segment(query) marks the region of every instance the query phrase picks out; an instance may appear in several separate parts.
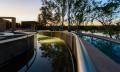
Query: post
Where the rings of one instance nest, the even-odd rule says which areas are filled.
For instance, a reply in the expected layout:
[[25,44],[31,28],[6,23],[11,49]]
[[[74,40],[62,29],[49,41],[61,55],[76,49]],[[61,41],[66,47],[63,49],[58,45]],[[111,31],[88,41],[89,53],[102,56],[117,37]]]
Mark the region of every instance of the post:
[[13,33],[16,29],[16,18],[12,18],[12,31]]

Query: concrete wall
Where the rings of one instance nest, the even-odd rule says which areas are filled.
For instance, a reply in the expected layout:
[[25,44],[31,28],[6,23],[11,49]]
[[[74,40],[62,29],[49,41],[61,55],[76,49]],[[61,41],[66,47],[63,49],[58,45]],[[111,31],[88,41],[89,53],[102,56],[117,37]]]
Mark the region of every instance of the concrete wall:
[[60,31],[56,32],[57,31],[53,32],[45,32],[41,33],[43,32],[40,33],[43,34],[48,36],[57,37],[63,39],[68,46],[70,47],[71,51],[73,51],[73,52],[76,57],[76,45],[79,44],[77,45],[81,44],[78,42],[80,41],[76,42],[76,39],[78,39],[77,36],[69,32],[58,32]]
[[[0,26],[5,26],[6,27],[8,21],[9,22],[8,20],[3,20],[6,19],[11,19],[12,20],[11,24],[11,28],[13,29],[10,30],[15,31],[16,29],[16,18],[14,17],[0,17]],[[3,28],[0,28],[2,31],[8,30],[5,28],[1,29]]]
[[4,20],[0,18],[0,32],[2,32],[6,30],[6,24],[5,20]]
[[[47,35],[47,36],[56,37],[63,39],[65,42],[70,47],[70,50],[72,51],[72,53],[75,58],[75,62],[76,62],[77,70],[76,70],[77,72],[85,72],[85,71],[83,70],[84,68],[83,68],[84,66],[81,65],[84,63],[83,60],[81,60],[82,59],[82,54],[80,54],[81,52],[80,52],[81,47],[80,46],[79,38],[77,37],[77,35],[74,34],[69,32],[61,32],[61,31],[55,31],[55,32],[40,32],[40,34]],[[86,72],[87,72],[87,71]]]
[[63,39],[70,48],[73,55],[74,55],[76,63],[77,71],[75,72],[119,72],[120,70],[120,65],[116,63],[107,56],[104,54],[99,50],[93,46],[87,43],[76,35],[72,33],[66,32],[42,32],[41,34],[47,35],[48,36],[57,37]]
[[29,49],[32,48],[34,48],[34,35],[26,35],[24,36],[23,36],[11,39],[4,40],[0,41],[0,65],[5,63],[7,61],[23,53]]

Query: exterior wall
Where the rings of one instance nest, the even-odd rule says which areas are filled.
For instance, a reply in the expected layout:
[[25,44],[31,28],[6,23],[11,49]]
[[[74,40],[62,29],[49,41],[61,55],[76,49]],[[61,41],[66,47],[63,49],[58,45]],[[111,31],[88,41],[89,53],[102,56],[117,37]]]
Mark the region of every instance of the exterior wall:
[[75,58],[75,62],[77,63],[75,63],[77,70],[76,68],[76,72],[115,72],[113,71],[118,72],[120,71],[120,65],[116,63],[107,56],[100,51],[98,49],[91,45],[86,42],[80,38],[76,35],[72,33],[66,32],[58,32],[60,31],[56,32],[57,31],[53,32],[42,32],[40,33],[48,36],[57,37],[63,39],[70,48],[72,53]]
[[21,24],[21,28],[25,29],[29,29],[30,30],[35,31],[36,27],[38,23],[39,22],[33,21],[22,21]]
[[73,34],[69,32],[61,32],[57,31],[59,32],[55,31],[56,32],[42,32],[40,33],[48,36],[57,37],[62,39],[66,42],[64,43],[68,43],[67,44],[72,50],[73,46],[75,49],[75,43],[76,45],[75,40],[75,38]]
[[57,31],[53,32],[40,32],[43,34],[48,36],[57,37],[63,39],[65,42],[69,47],[71,51],[71,53],[73,56],[75,67],[75,71],[78,72],[97,72],[93,64],[93,63],[90,58],[81,40],[76,34],[68,32],[62,31]]
[[[84,64],[83,60],[81,60],[82,58],[82,54],[79,54],[83,52],[80,52],[81,46],[80,45],[79,38],[77,37],[78,36],[69,32],[65,32],[57,31],[54,32],[40,32],[40,34],[41,34],[53,37],[57,37],[63,39],[65,42],[69,47],[72,52],[72,53],[75,58],[75,62],[77,63],[75,63],[77,66],[77,70],[75,71],[80,72],[85,72],[83,70],[84,66],[81,65]],[[82,64],[82,62],[83,62],[83,63]]]
[[[15,31],[16,29],[16,18],[14,17],[0,17],[0,31],[2,31],[2,32],[7,30],[10,29],[5,26],[9,26],[8,25],[10,22],[11,24],[10,28],[11,26],[11,31]],[[7,21],[9,20],[3,20],[6,19],[11,19],[13,21],[11,22]]]
[[6,30],[6,24],[5,20],[4,20],[0,18],[0,32],[2,32]]
[[34,48],[34,35],[30,35],[28,36],[24,36],[11,39],[12,40],[9,39],[5,41],[1,41],[0,44],[0,65],[4,64],[5,62],[23,53],[31,48]]

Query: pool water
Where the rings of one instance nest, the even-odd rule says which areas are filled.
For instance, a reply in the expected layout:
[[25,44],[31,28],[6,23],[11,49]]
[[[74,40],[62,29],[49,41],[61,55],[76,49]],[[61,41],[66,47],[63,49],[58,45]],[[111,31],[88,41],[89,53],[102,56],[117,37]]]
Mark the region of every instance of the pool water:
[[93,45],[105,54],[117,63],[120,64],[120,44],[116,43],[115,43],[101,39],[96,38],[87,36],[82,36],[82,38],[88,42]]
[[71,54],[70,56],[70,50],[69,52],[68,48],[64,42],[64,41],[58,38],[45,36],[44,35],[36,34],[37,37],[35,38],[36,42],[35,48],[32,48],[26,52],[21,55],[18,56],[7,62],[3,65],[0,65],[0,72],[74,72],[74,64],[72,58]]
[[65,44],[64,41],[58,38],[55,38],[42,35],[37,35],[37,47],[35,48],[35,52],[33,57],[34,59],[31,58],[30,60],[33,60],[33,62],[29,61],[28,64],[32,63],[30,67],[26,67],[26,65],[18,71],[21,72],[74,72],[74,69],[73,64],[71,58],[71,56],[68,50],[68,48]]
[[0,72],[75,72],[74,69],[74,63],[72,59],[72,56],[68,47],[63,40],[60,39],[55,37],[50,37],[38,34],[36,34],[36,40],[35,38],[36,42],[35,40],[36,43],[35,48],[32,48],[26,52],[21,55],[20,55],[15,58],[14,58],[6,63],[2,66],[0,64]]
[[[32,58],[34,54],[34,50],[32,47],[31,49],[21,55],[18,56],[7,62],[2,65],[0,65],[0,72],[17,72],[22,68],[25,66],[28,68],[29,67],[28,63],[28,61],[29,63]],[[27,65],[28,65],[28,66],[27,67]],[[25,71],[24,70],[24,72],[25,72]]]
[[[108,31],[102,30],[104,31],[100,30],[102,31],[96,30],[89,30],[87,31],[82,31],[80,32],[90,34],[97,35],[107,37],[115,39],[120,40],[120,31]],[[79,32],[78,31],[78,33],[79,33]]]

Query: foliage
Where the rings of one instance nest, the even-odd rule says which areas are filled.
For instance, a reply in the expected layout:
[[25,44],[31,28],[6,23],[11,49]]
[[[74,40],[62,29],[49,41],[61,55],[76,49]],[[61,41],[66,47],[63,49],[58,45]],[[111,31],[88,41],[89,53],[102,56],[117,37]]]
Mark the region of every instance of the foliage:
[[[59,22],[61,22],[61,25],[65,24],[64,23],[65,16],[67,16],[68,22],[69,27],[72,24],[70,23],[74,23],[75,21],[76,25],[79,25],[83,23],[98,21],[103,25],[106,26],[111,25],[113,24],[113,20],[115,20],[117,16],[117,15],[120,11],[120,6],[119,8],[120,2],[119,0],[104,0],[106,1],[102,0],[43,0],[43,3],[46,7],[47,5],[47,12],[44,8],[43,10],[45,10],[45,15],[43,13],[43,17],[44,16],[49,16],[44,18],[44,19],[51,20]],[[48,12],[48,15],[47,14]]]
[[38,20],[39,18],[39,23],[43,26],[45,26],[46,25],[48,20],[52,20],[52,13],[47,6],[43,6],[45,7],[41,7],[40,12],[41,10],[41,14],[39,14]]
[[[93,6],[93,10],[91,14],[94,14],[90,17],[94,20],[95,20],[99,21],[102,25],[107,26],[114,24],[113,23],[114,18],[115,20],[115,14],[120,12],[118,11],[120,10],[116,10],[119,8],[119,3],[118,3],[113,0],[109,0],[108,2],[103,3],[102,1],[100,2],[101,1],[97,2],[94,1],[92,2]],[[94,15],[94,16],[93,17],[93,15]]]

